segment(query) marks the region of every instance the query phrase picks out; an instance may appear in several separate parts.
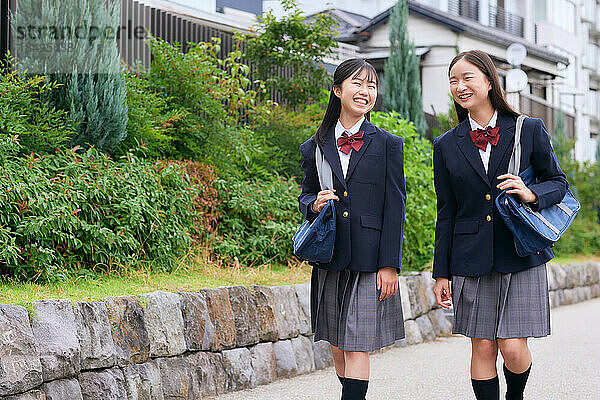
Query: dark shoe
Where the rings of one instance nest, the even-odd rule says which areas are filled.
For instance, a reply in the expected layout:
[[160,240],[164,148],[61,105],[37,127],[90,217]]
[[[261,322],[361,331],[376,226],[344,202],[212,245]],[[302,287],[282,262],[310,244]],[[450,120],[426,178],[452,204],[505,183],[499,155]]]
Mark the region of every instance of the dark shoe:
[[506,400],[523,400],[523,395],[524,391],[528,378],[531,368],[531,364],[525,372],[519,374],[511,372],[504,364],[503,368],[507,386]]
[[344,378],[343,383],[342,396],[342,400],[365,400],[366,395],[369,381],[367,380],[361,380],[349,378]]
[[341,384],[343,385],[344,379],[346,378],[339,376],[341,375],[338,375],[336,374]]
[[477,400],[499,400],[500,396],[499,383],[498,376],[488,380],[479,380],[471,379],[474,392]]

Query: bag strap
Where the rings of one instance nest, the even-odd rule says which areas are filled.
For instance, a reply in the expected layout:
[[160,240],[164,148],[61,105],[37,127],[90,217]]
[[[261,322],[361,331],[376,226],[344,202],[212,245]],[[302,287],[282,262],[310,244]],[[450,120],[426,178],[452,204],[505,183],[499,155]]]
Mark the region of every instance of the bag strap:
[[320,184],[321,190],[333,190],[333,176],[331,166],[325,158],[319,146],[320,145],[316,145],[315,154],[315,158],[316,166]]
[[523,123],[527,116],[525,115],[519,115],[516,122],[513,151],[510,159],[508,169],[508,173],[515,175],[518,175],[520,171],[521,149],[521,134]]

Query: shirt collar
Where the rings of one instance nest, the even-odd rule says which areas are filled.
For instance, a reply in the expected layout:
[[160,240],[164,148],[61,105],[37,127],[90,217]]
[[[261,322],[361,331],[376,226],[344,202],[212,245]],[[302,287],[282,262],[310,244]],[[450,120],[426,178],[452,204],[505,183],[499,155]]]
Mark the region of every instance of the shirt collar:
[[488,123],[485,127],[480,126],[476,121],[471,118],[470,114],[470,112],[468,116],[471,128],[471,130],[482,129],[482,130],[486,128],[488,126],[492,128],[496,127],[498,113],[496,109],[492,117]]
[[357,123],[350,128],[349,129],[345,129],[338,119],[336,126],[335,127],[335,138],[336,140],[340,138],[345,131],[348,131],[351,135],[357,133],[360,129],[361,126],[365,119],[364,115]]

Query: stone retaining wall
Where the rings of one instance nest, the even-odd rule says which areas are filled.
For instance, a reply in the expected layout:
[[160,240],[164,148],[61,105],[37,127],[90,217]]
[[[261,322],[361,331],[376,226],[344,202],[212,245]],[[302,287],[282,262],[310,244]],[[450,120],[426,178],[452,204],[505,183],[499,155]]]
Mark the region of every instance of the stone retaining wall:
[[[331,355],[327,344],[323,342],[313,343],[310,327],[309,283],[290,286],[254,286],[250,288],[240,286],[205,290],[195,293],[171,293],[159,291],[140,296],[109,297],[100,302],[72,303],[68,300],[41,300],[32,302],[33,317],[22,306],[0,305],[0,399],[21,400],[88,400],[197,399],[265,384],[278,379],[303,374],[332,365]],[[431,272],[401,275],[400,284],[407,339],[400,341],[395,346],[412,345],[451,333],[451,324],[445,313],[435,305]],[[552,306],[582,301],[600,295],[600,263],[584,263],[570,266],[549,265],[548,272]]]

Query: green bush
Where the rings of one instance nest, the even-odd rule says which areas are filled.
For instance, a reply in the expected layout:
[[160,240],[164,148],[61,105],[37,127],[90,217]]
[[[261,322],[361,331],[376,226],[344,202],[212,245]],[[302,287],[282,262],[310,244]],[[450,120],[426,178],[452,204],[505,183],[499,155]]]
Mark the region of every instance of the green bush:
[[371,120],[375,125],[395,135],[402,137],[404,142],[404,166],[407,194],[407,207],[404,232],[402,256],[403,269],[419,270],[427,268],[433,256],[435,226],[436,216],[436,199],[433,182],[432,147],[430,142],[421,138],[415,129],[414,125],[401,118],[398,113],[392,111],[388,113],[372,112]]
[[232,52],[224,59],[218,58],[221,50],[219,40],[215,39],[210,43],[188,43],[185,53],[179,43],[168,43],[161,39],[150,36],[147,41],[154,58],[149,69],[128,75],[128,99],[132,108],[131,114],[134,120],[127,128],[131,136],[128,140],[126,148],[143,142],[145,147],[149,150],[148,155],[182,159],[204,160],[221,152],[219,146],[226,138],[228,127],[237,126],[244,112],[262,108],[255,102],[257,92],[249,87],[252,82],[248,79],[249,67],[238,61],[241,53],[237,51]]
[[26,157],[18,156],[19,146],[12,137],[5,135],[0,140],[0,164],[3,172],[0,176],[0,245],[2,249],[0,265],[4,273],[21,279],[46,281],[60,279],[81,270],[110,268],[126,265],[136,266],[143,263],[157,269],[168,270],[188,249],[193,218],[192,200],[195,192],[180,167],[162,162],[148,162],[129,155],[115,161],[93,148],[81,153],[74,150],[59,151],[54,155],[33,155]]
[[268,181],[221,179],[217,180],[217,185],[222,203],[217,207],[221,217],[217,230],[219,238],[214,245],[214,250],[228,261],[234,263],[236,259],[243,266],[257,266],[272,262],[277,263],[283,263],[292,256],[292,245],[291,238],[302,220],[298,210],[297,198],[300,192],[298,184],[293,179],[273,178]]
[[48,95],[59,86],[55,83],[45,83],[44,77],[36,76],[25,77],[18,71],[3,68],[0,72],[0,123],[0,134],[6,134],[17,135],[21,144],[20,151],[26,153],[53,152],[58,148],[67,144],[72,136],[76,133],[75,124],[64,111],[54,109],[47,100]]

